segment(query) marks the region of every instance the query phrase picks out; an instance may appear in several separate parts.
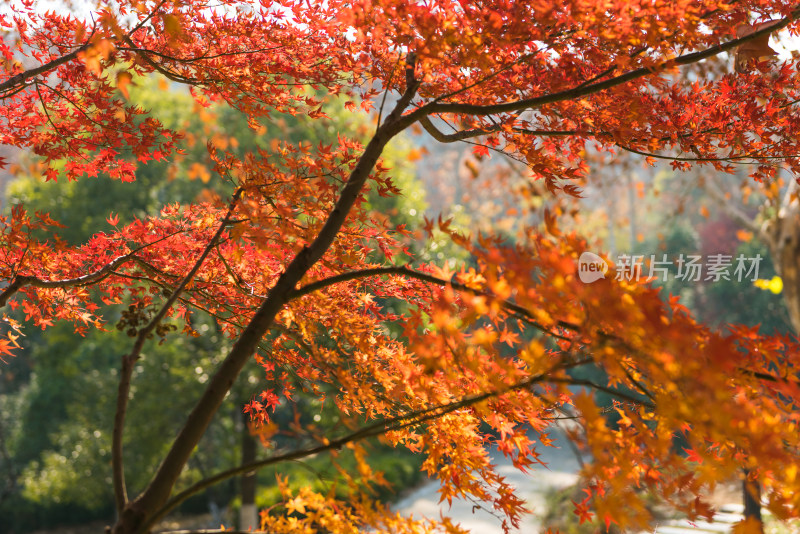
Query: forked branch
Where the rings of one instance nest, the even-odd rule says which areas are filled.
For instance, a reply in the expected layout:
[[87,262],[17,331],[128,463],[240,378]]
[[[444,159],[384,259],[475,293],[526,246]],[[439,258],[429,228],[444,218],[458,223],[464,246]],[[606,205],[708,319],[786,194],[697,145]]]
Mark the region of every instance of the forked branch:
[[246,362],[251,358],[261,340],[273,324],[275,317],[289,300],[298,283],[308,271],[325,253],[333,243],[388,142],[406,128],[403,113],[415,96],[419,83],[414,77],[414,59],[410,55],[406,68],[408,87],[384,122],[366,145],[360,158],[351,172],[334,207],[314,240],[300,251],[289,263],[209,381],[205,390],[188,416],[164,459],[145,490],[140,496],[125,507],[126,518],[141,532],[146,531],[142,524],[152,525],[152,516],[144,511],[162,509],[169,499],[175,484],[194,450]]
[[140,357],[145,342],[165,317],[187,286],[195,277],[207,257],[215,247],[230,221],[244,189],[240,188],[235,191],[229,204],[228,210],[215,233],[189,271],[169,295],[159,311],[155,314],[147,325],[138,332],[137,338],[130,353],[122,358],[121,369],[112,437],[112,476],[117,512],[120,517],[128,502],[127,489],[125,482],[123,451],[123,439],[125,420],[134,365]]

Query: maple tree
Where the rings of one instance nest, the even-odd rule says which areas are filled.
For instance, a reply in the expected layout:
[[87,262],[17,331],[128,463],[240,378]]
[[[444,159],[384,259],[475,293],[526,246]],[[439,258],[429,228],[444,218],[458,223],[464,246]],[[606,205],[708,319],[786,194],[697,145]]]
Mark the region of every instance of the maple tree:
[[[733,161],[755,161],[754,179],[771,180],[774,159],[796,172],[799,72],[792,61],[769,67],[752,53],[741,53],[738,69],[714,59],[774,32],[795,32],[800,11],[790,2],[584,3],[363,0],[358,2],[217,2],[160,0],[95,4],[92,17],[41,11],[27,0],[3,17],[2,142],[41,155],[47,179],[75,180],[101,172],[130,181],[136,165],[170,157],[176,135],[125,96],[135,78],[154,73],[191,87],[198,102],[223,101],[247,114],[254,128],[282,113],[327,120],[317,90],[344,97],[348,111],[377,117],[367,142],[332,134],[329,143],[282,142],[240,157],[211,143],[214,172],[231,184],[232,195],[191,205],[165,205],[159,216],[118,224],[78,246],[34,238],[57,221],[17,205],[2,222],[0,303],[42,328],[70,320],[80,332],[104,327],[101,304],[127,303],[118,326],[133,337],[131,351],[121,357],[113,436],[112,479],[118,516],[112,533],[145,533],[183,500],[210,485],[253,469],[349,447],[361,458],[360,440],[375,436],[426,455],[424,468],[442,481],[442,499],[466,496],[488,503],[513,526],[523,511],[523,502],[491,467],[486,447],[494,444],[522,470],[537,462],[536,447],[547,445],[548,424],[562,412],[580,419],[584,431],[572,435],[595,459],[583,472],[587,495],[575,512],[626,528],[647,523],[639,488],[647,487],[692,517],[711,516],[703,491],[745,468],[762,485],[767,506],[781,518],[800,511],[797,445],[798,346],[793,338],[764,336],[742,326],[721,334],[695,322],[675,298],[665,304],[650,286],[610,278],[583,285],[575,264],[586,243],[577,236],[560,232],[552,213],[545,217],[548,235],[532,227],[520,229],[513,244],[491,235],[464,236],[442,220],[424,225],[423,232],[437,228],[470,253],[474,267],[455,271],[414,263],[405,247],[409,228],[372,214],[364,202],[367,189],[389,196],[399,193],[380,155],[398,134],[420,126],[441,143],[472,140],[477,157],[503,151],[526,163],[532,185],[543,182],[552,194],[579,195],[587,149],[624,150],[670,159],[677,170],[701,163],[725,172]],[[233,342],[142,492],[128,496],[122,443],[134,369],[148,340],[195,333],[191,315],[199,310],[214,317]],[[267,429],[272,409],[299,389],[326,397],[349,419],[351,429],[182,487],[181,472],[244,365],[253,358],[263,367],[269,386],[244,409]],[[364,494],[343,501],[307,490],[295,494],[281,478],[286,514],[263,514],[263,526],[269,531],[411,529],[416,520],[399,517]],[[602,391],[618,399],[619,427],[608,426],[590,391]],[[573,378],[567,371],[591,364],[606,372],[607,384]],[[11,355],[21,326],[7,315],[1,353]],[[358,463],[358,476],[382,480],[365,462]],[[750,22],[771,24],[737,34],[737,27]],[[686,441],[685,452],[673,447],[676,432]]]

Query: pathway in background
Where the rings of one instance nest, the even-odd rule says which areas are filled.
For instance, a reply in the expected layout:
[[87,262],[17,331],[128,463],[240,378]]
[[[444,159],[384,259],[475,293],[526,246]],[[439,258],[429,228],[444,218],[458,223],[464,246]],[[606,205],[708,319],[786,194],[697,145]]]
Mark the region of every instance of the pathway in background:
[[[545,497],[550,490],[569,486],[576,482],[579,465],[572,450],[560,430],[554,430],[550,437],[554,439],[553,446],[537,445],[537,451],[547,468],[540,465],[532,469],[526,474],[521,472],[513,466],[511,461],[497,451],[492,452],[492,458],[499,473],[518,489],[518,495],[526,501],[528,506],[535,514],[525,516],[521,526],[516,532],[530,534],[539,533],[539,516],[546,512]],[[451,508],[446,502],[439,503],[438,481],[432,480],[422,486],[396,504],[394,508],[407,516],[424,517],[438,519],[441,513],[450,518],[462,527],[476,534],[502,534],[500,519],[481,509],[475,510],[472,501],[454,500]]]
[[[526,500],[528,507],[535,513],[525,516],[519,529],[513,531],[522,534],[536,534],[540,532],[540,516],[546,512],[545,496],[548,492],[569,486],[577,482],[579,466],[574,454],[561,431],[556,430],[552,434],[554,448],[539,445],[537,450],[548,467],[539,466],[525,474],[516,469],[508,459],[496,451],[491,454],[499,473],[518,489],[518,495]],[[397,503],[394,508],[407,516],[422,517],[437,519],[442,515],[449,517],[457,524],[475,534],[502,534],[501,520],[482,509],[475,509],[472,502],[460,500],[454,501],[451,508],[446,502],[439,504],[438,481],[431,480]],[[656,534],[730,534],[734,524],[742,519],[742,506],[735,504],[720,505],[714,524],[703,521],[673,520],[653,526]],[[572,508],[563,512],[572,514]]]

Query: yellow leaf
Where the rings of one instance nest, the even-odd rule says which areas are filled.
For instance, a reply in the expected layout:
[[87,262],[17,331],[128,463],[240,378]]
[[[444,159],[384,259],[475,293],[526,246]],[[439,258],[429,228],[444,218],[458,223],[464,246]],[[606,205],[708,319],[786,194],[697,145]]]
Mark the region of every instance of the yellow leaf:
[[84,63],[86,69],[99,76],[102,70],[101,62],[108,60],[115,49],[113,42],[107,39],[99,38],[94,40],[88,48],[78,54],[79,59]]
[[291,513],[295,511],[301,514],[305,514],[306,509],[305,508],[305,504],[303,500],[299,497],[295,497],[286,503],[286,507],[287,513]]
[[546,228],[549,233],[555,237],[558,237],[561,233],[559,229],[556,221],[556,217],[550,210],[546,208],[544,212],[544,217]]
[[480,169],[476,162],[468,159],[464,161],[464,165],[466,166],[473,178],[475,178],[479,175],[480,171]]
[[783,288],[783,283],[781,278],[775,275],[771,280],[762,279],[758,279],[753,281],[754,285],[759,288],[764,290],[768,290],[776,294],[781,293]]
[[768,288],[772,293],[777,294],[781,294],[783,287],[783,283],[781,278],[775,275],[769,282]]
[[125,71],[121,71],[117,73],[116,79],[117,87],[121,93],[126,97],[124,98],[129,98],[128,85],[132,84],[132,76],[129,72]]
[[211,143],[217,148],[221,150],[227,150],[229,143],[228,137],[221,133],[215,133],[211,139]]
[[176,15],[170,14],[166,14],[162,17],[165,33],[171,42],[177,41],[181,37],[183,30],[180,20]]

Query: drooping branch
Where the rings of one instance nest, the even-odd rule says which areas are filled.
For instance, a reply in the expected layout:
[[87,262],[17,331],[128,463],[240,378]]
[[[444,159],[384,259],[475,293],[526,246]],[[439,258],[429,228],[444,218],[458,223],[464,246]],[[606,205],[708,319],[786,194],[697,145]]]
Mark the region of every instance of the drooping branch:
[[[512,133],[534,137],[563,137],[576,136],[614,139],[613,135],[606,131],[556,130],[532,129],[517,127],[504,128],[503,123],[485,127],[454,131],[453,133],[445,134],[434,125],[429,116],[424,116],[419,119],[420,124],[429,135],[439,142],[444,143],[452,143],[505,131]],[[613,141],[613,145],[624,151],[645,157],[670,161],[697,162],[722,162],[748,165],[764,161],[800,158],[799,154],[782,154],[778,156],[758,154],[745,154],[722,156],[679,156],[665,155],[641,150]],[[662,137],[658,141],[670,141],[670,137]],[[688,135],[678,137],[688,137]]]
[[117,50],[126,51],[137,54],[146,54],[160,58],[172,62],[186,64],[199,62],[234,56],[244,56],[276,51],[277,50],[286,48],[285,44],[244,50],[239,50],[228,52],[223,52],[212,54],[207,53],[187,58],[178,57],[154,50],[150,50],[138,47],[134,44],[133,46],[119,46]]
[[60,280],[46,280],[30,275],[17,275],[9,285],[0,294],[0,308],[5,306],[10,298],[19,290],[27,286],[49,289],[85,286],[98,282],[115,273],[114,270],[128,261],[141,261],[137,253],[174,236],[184,231],[175,231],[151,242],[146,243],[136,248],[127,254],[119,256],[96,271],[73,278]]
[[670,161],[701,162],[723,162],[745,164],[751,164],[756,161],[762,161],[790,159],[800,157],[800,155],[794,154],[782,154],[779,156],[774,156],[754,154],[746,154],[712,157],[695,156],[691,157],[665,155],[644,151],[620,144],[619,142],[614,144],[621,149],[641,156]]
[[644,399],[633,396],[625,392],[599,384],[591,380],[572,378],[562,378],[554,377],[547,380],[550,382],[576,386],[582,386],[597,390],[622,400],[636,404],[645,406],[651,409],[655,409],[656,405],[652,402]]
[[167,78],[177,83],[189,85],[197,85],[199,81],[176,73],[169,70],[158,63],[150,57],[150,52],[146,50],[138,49],[130,37],[124,36],[125,42],[133,49],[137,50],[137,54],[140,58],[157,72],[163,75]]
[[633,376],[631,369],[626,365],[620,362],[620,364],[626,377],[635,388],[643,395],[650,399],[654,403],[656,399],[652,392],[643,384]]
[[[474,295],[495,298],[502,307],[511,312],[531,326],[551,337],[568,341],[572,339],[552,331],[536,321],[530,311],[523,307],[506,299],[498,299],[489,292],[452,280],[446,280],[427,273],[420,272],[405,266],[390,266],[351,271],[306,284],[291,293],[289,299],[296,299],[336,284],[368,277],[390,275],[404,276],[440,286],[449,286],[454,289]],[[736,370],[744,375],[753,377],[766,382],[800,384],[800,380],[787,377],[780,377],[767,373],[752,370],[737,366]],[[647,356],[620,337],[603,331],[598,331],[594,334],[607,343],[613,343],[627,352],[642,357]],[[655,397],[640,381],[635,379],[627,366],[623,366],[624,373],[635,389],[654,402]],[[584,330],[578,325],[559,320],[556,326],[577,334]],[[586,385],[599,389],[603,386],[588,383],[579,385]],[[652,402],[637,400],[638,402],[652,406]],[[610,390],[606,393],[613,393],[617,390]]]

